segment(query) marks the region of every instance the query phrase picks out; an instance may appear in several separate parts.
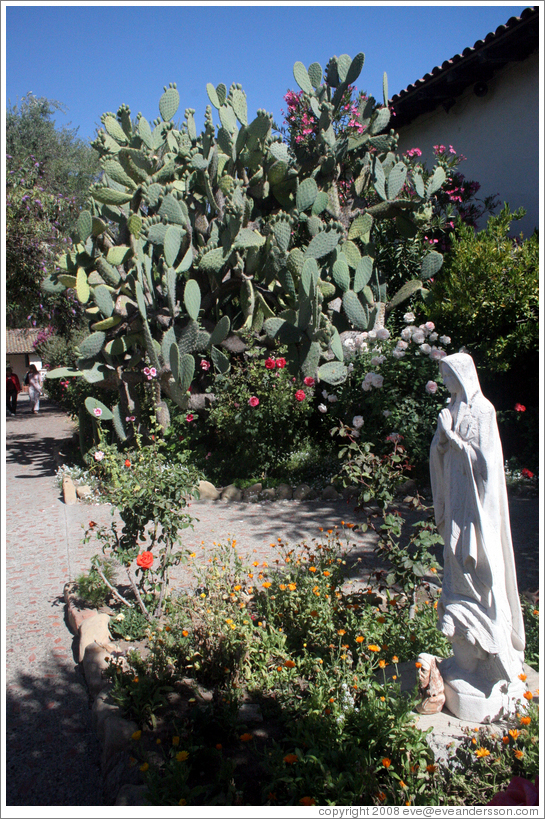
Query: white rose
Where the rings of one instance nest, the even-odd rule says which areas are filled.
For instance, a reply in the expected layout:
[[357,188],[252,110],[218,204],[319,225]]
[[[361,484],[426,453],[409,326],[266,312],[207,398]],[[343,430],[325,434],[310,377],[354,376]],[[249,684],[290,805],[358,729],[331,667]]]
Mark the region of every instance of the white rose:
[[371,382],[373,387],[377,388],[381,388],[383,385],[384,377],[380,375],[374,373]]
[[427,322],[426,322],[424,326],[425,326],[426,330],[431,331],[435,330],[435,326],[433,322],[429,321]]
[[381,328],[376,331],[376,336],[378,339],[385,340],[389,338],[390,338],[390,333],[387,328]]
[[412,337],[412,341],[417,344],[422,344],[425,340],[425,334],[422,332],[417,330],[413,335]]
[[432,349],[430,345],[426,343],[420,345],[420,349],[424,354],[429,355]]
[[376,356],[371,359],[371,365],[374,366],[379,366],[383,363],[385,359],[385,355],[378,355],[380,356]]
[[359,429],[363,426],[364,422],[364,420],[362,416],[355,416],[352,420],[352,426],[357,429]]
[[355,350],[356,344],[355,340],[354,339],[349,337],[350,338],[345,339],[343,343],[343,345],[347,350],[351,351]]
[[104,452],[100,451],[96,451],[94,454],[94,458],[96,461],[100,461],[105,457]]
[[403,340],[408,341],[412,338],[412,331],[411,327],[405,327],[401,332],[401,336]]
[[371,383],[369,382],[364,381],[363,383],[362,381],[362,389],[365,391],[370,391],[372,387]]
[[399,340],[397,343],[396,348],[400,350],[406,350],[408,347],[409,346],[407,342],[403,340]]
[[322,403],[318,405],[318,410],[322,413],[326,413],[327,411],[327,406]]
[[333,395],[328,395],[327,400],[331,403],[336,403],[338,400],[337,396]]
[[368,338],[372,340],[376,339],[377,337],[377,332],[374,330],[372,330],[368,332]]
[[451,342],[451,338],[445,335],[444,335],[439,338],[440,343],[446,346],[448,346]]
[[413,312],[408,312],[404,314],[403,319],[405,323],[410,324],[414,322],[415,320],[415,316]]
[[326,399],[328,398],[328,394],[326,390],[323,390],[322,393],[323,398]]
[[432,342],[434,342],[438,339],[438,335],[437,332],[431,332],[429,336],[429,340]]
[[360,432],[357,430],[352,430],[352,435],[355,439],[356,438],[360,436]]
[[371,383],[373,375],[373,373],[372,372],[368,372],[365,376],[364,381],[366,383]]
[[383,411],[383,415],[386,419],[387,418],[391,415],[391,411],[387,410],[385,410]]
[[399,359],[403,358],[406,354],[404,350],[397,348],[393,350],[392,355],[394,358]]

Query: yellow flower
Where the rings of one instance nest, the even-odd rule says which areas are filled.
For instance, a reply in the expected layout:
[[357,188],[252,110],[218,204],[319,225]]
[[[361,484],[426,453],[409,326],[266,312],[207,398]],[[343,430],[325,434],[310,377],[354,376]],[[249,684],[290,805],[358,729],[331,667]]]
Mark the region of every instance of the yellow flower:
[[194,553],[190,553],[189,557],[191,558],[195,558],[196,557],[196,553],[192,552]]
[[142,734],[142,732],[141,730],[137,730],[131,735],[131,739],[136,741],[140,739]]
[[376,645],[372,644],[374,645],[368,645],[367,647],[369,651],[374,652],[378,652],[380,651],[380,647]]
[[176,754],[176,760],[180,762],[187,760],[190,754],[186,751],[181,751]]
[[140,766],[140,771],[143,772],[147,771],[149,768],[149,764],[146,762]]
[[238,591],[242,589],[241,585],[235,585],[234,587],[234,591]]
[[476,750],[476,756],[482,758],[486,757],[490,755],[490,751],[484,748],[480,748]]
[[172,739],[172,745],[174,746],[178,746],[180,741],[180,737],[178,736],[173,736]]
[[511,736],[513,740],[517,740],[517,739],[519,735],[519,731],[515,729],[512,729],[508,731],[509,736]]

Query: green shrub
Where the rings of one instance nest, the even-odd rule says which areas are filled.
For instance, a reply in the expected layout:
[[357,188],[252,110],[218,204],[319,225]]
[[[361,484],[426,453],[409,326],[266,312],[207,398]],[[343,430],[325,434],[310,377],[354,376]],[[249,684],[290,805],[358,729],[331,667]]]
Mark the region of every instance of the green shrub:
[[[111,595],[111,590],[101,575],[98,570],[97,565],[92,565],[89,572],[80,574],[76,580],[76,590],[79,597],[92,607],[99,608],[107,603]],[[110,584],[113,584],[115,577],[115,569],[111,560],[104,560],[96,561],[103,575]]]

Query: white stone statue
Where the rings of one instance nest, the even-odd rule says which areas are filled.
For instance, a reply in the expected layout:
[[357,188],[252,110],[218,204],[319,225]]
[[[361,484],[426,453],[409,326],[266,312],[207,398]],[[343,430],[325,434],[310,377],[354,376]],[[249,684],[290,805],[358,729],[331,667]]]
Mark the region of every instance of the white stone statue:
[[430,471],[436,522],[444,543],[444,579],[438,607],[439,627],[453,645],[453,655],[439,664],[445,687],[446,707],[460,719],[483,723],[493,722],[514,711],[526,688],[519,676],[523,670],[525,637],[514,562],[502,452],[494,408],[482,393],[473,359],[468,354],[458,353],[444,358],[440,363],[444,383],[451,394],[450,404],[441,411],[430,451]]

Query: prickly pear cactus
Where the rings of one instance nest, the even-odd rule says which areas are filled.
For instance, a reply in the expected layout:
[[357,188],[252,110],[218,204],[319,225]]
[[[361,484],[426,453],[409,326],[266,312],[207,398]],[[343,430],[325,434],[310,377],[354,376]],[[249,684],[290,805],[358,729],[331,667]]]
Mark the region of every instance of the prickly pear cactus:
[[[439,168],[425,189],[420,180],[411,181],[409,169],[395,153],[397,138],[392,130],[384,134],[391,116],[387,106],[366,105],[357,115],[364,131],[358,138],[337,138],[331,123],[348,87],[359,77],[364,55],[333,57],[324,71],[316,62],[308,70],[298,61],[293,72],[318,121],[317,149],[310,160],[302,164],[275,131],[272,115],[260,109],[253,118],[248,115],[246,96],[240,85],[206,85],[209,99],[203,132],[197,134],[193,109],[186,108],[181,122],[175,122],[181,98],[175,84],[165,87],[159,102],[159,117],[150,123],[140,112],[133,118],[126,105],[101,117],[103,127],[92,145],[99,154],[103,172],[100,181],[93,185],[68,250],[57,259],[58,270],[47,284],[74,289],[89,318],[89,335],[80,344],[77,369],[87,381],[116,383],[121,397],[113,415],[120,438],[127,435],[121,419],[139,409],[134,384],[152,381],[158,417],[167,424],[162,395],[169,396],[179,407],[187,407],[188,393],[201,357],[210,358],[217,373],[229,372],[229,341],[233,335],[255,334],[265,343],[286,343],[294,370],[338,384],[346,375],[339,333],[347,329],[369,330],[382,321],[389,307],[409,297],[441,264],[440,253],[428,254],[421,277],[387,301],[386,284],[374,264],[373,227],[376,220],[402,217],[406,231],[413,212],[426,205],[443,180]],[[341,208],[337,182],[347,153],[356,172]],[[409,184],[414,189],[411,198],[402,195]]]

